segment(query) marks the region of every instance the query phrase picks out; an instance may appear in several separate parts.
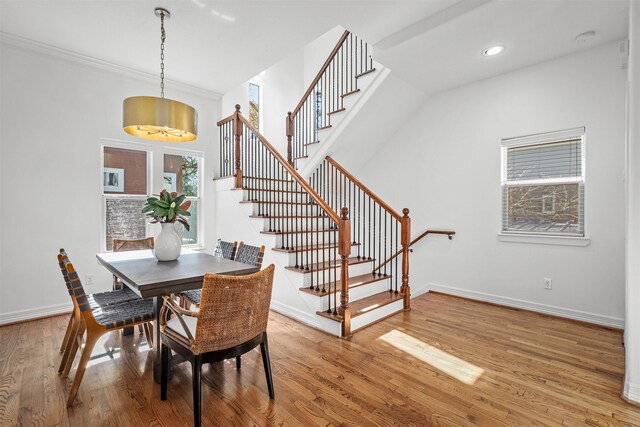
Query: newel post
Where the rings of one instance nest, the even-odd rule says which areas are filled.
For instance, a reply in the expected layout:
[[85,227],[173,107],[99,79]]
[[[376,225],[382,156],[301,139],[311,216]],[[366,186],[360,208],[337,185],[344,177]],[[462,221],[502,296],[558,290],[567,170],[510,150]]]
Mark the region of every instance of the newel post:
[[236,103],[235,107],[234,120],[233,118],[234,126],[235,156],[235,188],[241,188],[242,186],[241,154],[241,139],[243,132],[243,127],[239,117],[240,113],[240,105]]
[[339,253],[341,257],[341,284],[340,305],[338,314],[343,317],[342,328],[342,337],[347,338],[351,336],[351,311],[349,305],[349,289],[348,258],[351,252],[351,222],[349,219],[349,209],[344,206],[341,210],[341,217],[339,227]]
[[292,151],[292,143],[293,129],[293,125],[292,112],[287,112],[286,125],[287,147],[287,160],[289,164],[293,166]]
[[404,299],[403,307],[406,311],[410,310],[410,297],[409,274],[409,256],[410,236],[411,220],[409,216],[409,209],[405,208],[403,211],[403,217],[401,223],[401,234],[402,256],[402,283],[400,292],[404,295]]

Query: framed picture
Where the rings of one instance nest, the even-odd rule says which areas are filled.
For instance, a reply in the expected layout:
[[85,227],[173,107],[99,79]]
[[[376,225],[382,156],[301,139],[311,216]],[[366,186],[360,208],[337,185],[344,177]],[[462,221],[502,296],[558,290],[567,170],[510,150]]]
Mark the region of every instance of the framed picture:
[[167,190],[169,192],[176,192],[177,184],[177,178],[176,173],[169,173],[165,172],[163,175],[163,189]]
[[105,192],[124,192],[124,169],[116,168],[109,168],[105,167],[104,170],[103,186]]

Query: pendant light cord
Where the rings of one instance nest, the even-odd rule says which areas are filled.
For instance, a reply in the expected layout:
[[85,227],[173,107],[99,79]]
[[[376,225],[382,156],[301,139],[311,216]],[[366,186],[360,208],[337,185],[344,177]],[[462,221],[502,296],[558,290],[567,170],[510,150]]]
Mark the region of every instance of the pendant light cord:
[[161,98],[164,98],[164,48],[166,36],[164,25],[164,19],[165,15],[164,12],[160,12],[161,26],[161,56],[160,54],[161,61],[161,65],[160,67],[161,71],[160,75],[161,79]]

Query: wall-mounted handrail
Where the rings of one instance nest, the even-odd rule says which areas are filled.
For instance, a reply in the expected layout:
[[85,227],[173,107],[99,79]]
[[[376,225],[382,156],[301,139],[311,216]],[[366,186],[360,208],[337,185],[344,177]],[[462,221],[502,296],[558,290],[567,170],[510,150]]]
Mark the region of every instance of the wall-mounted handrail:
[[[430,234],[447,235],[450,241],[456,233],[455,231],[445,230],[432,230],[428,229],[410,242],[409,247],[413,246],[416,243],[423,238]],[[394,254],[378,266],[374,271],[378,271],[381,267],[388,263],[398,256],[404,252],[400,250]],[[410,249],[411,253],[414,250]]]

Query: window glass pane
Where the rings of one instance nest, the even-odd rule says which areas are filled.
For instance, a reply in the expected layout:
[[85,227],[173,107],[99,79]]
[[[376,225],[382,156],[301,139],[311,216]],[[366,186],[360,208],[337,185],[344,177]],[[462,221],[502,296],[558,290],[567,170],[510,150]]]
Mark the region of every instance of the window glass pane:
[[136,195],[147,195],[147,151],[133,150],[109,147],[104,147],[104,165],[103,188],[104,194],[125,195],[123,194]]
[[583,184],[573,184],[504,186],[505,198],[503,231],[513,231],[525,233],[532,232],[542,232],[560,234],[584,234],[583,207]]
[[249,121],[256,130],[260,130],[260,86],[249,82]]
[[126,239],[141,239],[146,237],[146,230],[145,219],[142,211],[145,201],[144,199],[116,198],[108,198],[105,200],[106,206],[106,247],[107,251],[111,251],[113,246],[113,238]]
[[163,188],[169,191],[185,195],[189,197],[199,197],[198,190],[199,185],[198,178],[199,157],[164,154],[164,161]]
[[183,230],[182,235],[182,244],[185,245],[198,244],[198,205],[199,201],[191,198],[191,205],[189,209],[191,215],[188,220],[190,227],[190,231]]
[[520,147],[508,147],[507,152],[507,181],[515,181],[555,178],[578,177],[582,175],[582,141],[577,140],[531,145]]

